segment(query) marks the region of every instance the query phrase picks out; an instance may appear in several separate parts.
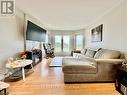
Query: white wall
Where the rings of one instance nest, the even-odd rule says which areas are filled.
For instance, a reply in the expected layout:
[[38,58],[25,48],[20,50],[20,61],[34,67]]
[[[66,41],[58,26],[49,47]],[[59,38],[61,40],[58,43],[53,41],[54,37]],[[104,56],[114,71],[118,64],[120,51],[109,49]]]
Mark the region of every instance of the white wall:
[[[118,50],[123,51],[127,51],[127,42],[126,44],[127,38],[127,2],[126,0],[123,2],[118,6],[114,9],[113,9],[108,13],[105,15],[100,19],[93,24],[86,28],[86,32],[85,36],[86,40],[86,47],[100,47],[110,49]],[[92,43],[91,40],[91,29],[101,24],[102,24],[103,24],[103,41],[101,42],[96,42]]]
[[16,54],[24,50],[24,41],[23,32],[24,16],[22,12],[20,10],[16,9],[16,12],[14,16],[2,16],[1,14],[0,19],[0,67],[4,66],[8,58],[15,55]]

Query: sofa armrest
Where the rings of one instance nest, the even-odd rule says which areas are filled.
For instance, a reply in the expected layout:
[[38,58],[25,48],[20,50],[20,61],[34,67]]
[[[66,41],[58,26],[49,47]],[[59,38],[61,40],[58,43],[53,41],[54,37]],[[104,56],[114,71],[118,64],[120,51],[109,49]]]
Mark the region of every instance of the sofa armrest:
[[98,71],[97,76],[101,79],[115,80],[117,72],[116,66],[120,64],[124,61],[126,60],[124,59],[95,59],[95,61],[97,65],[97,69]]
[[116,64],[126,61],[125,59],[95,59],[95,62],[100,63],[112,63]]

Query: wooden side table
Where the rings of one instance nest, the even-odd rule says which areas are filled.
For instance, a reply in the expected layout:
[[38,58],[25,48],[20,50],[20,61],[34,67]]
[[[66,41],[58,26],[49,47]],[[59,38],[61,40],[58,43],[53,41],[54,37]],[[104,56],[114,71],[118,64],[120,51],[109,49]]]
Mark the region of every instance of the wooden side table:
[[[7,83],[0,81],[0,92],[4,91],[3,92],[3,95],[7,95],[7,90],[6,92],[7,89],[10,85]],[[0,93],[0,95],[1,95],[1,94]]]
[[73,53],[81,53],[81,51],[79,50],[75,50],[71,51],[71,56],[73,56]]
[[123,67],[120,65],[118,66],[117,67],[117,78],[115,84],[116,90],[122,94],[123,95],[127,95],[127,68]]

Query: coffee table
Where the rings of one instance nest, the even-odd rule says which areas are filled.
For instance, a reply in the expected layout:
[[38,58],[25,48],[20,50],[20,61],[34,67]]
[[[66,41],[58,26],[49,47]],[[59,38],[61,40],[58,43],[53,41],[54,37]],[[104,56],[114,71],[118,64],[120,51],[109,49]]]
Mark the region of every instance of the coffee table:
[[4,91],[4,95],[8,94],[7,93],[6,89],[10,86],[9,84],[4,82],[0,81],[0,92],[3,91]]
[[54,57],[51,62],[49,66],[50,67],[62,67],[62,57]]
[[21,60],[17,60],[10,63],[7,63],[6,66],[8,68],[14,69],[17,68],[22,68],[22,75],[24,82],[25,80],[25,74],[24,67],[28,65],[31,65],[32,70],[35,71],[33,69],[32,60],[26,59],[22,60],[21,58]]

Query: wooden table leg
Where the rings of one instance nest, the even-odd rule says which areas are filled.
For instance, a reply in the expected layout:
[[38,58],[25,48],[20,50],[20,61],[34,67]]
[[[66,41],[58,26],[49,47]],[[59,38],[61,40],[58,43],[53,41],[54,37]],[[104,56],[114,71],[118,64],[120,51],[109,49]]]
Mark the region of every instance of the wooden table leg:
[[25,82],[25,74],[24,67],[22,67],[22,73],[23,79]]

